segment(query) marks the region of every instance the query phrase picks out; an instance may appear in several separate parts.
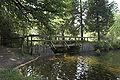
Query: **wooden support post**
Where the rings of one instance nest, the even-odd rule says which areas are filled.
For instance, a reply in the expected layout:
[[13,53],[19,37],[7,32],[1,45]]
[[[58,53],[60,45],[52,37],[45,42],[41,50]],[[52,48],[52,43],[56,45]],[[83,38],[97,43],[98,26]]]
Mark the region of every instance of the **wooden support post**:
[[2,37],[0,35],[0,45],[2,45]]
[[31,43],[30,48],[31,46],[31,50],[30,54],[32,55],[33,50],[32,46],[33,48],[32,43],[32,34],[31,36]]
[[27,51],[29,54],[29,37],[27,35]]
[[13,44],[12,41],[13,41],[11,37],[9,40],[8,38],[9,46],[13,48]]
[[57,40],[57,37],[55,35],[55,40]]
[[76,37],[75,36],[75,40],[74,43],[75,41],[75,46],[77,46],[76,40],[77,41]]
[[85,41],[85,37],[80,38],[84,41]]
[[77,40],[76,36],[75,38],[75,42]]
[[71,37],[69,37],[69,40],[71,40]]
[[21,40],[20,46],[22,47],[24,42],[24,37],[20,37],[19,39]]
[[87,36],[87,40],[88,42],[88,38]]

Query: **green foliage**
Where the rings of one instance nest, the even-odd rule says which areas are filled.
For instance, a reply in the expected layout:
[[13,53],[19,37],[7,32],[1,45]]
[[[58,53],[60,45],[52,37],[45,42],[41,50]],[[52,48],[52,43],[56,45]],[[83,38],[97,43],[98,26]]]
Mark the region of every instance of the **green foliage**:
[[108,3],[108,0],[89,0],[88,3],[88,9],[86,18],[85,22],[87,26],[87,30],[89,30],[91,32],[97,32],[98,33],[98,37],[99,39],[102,35],[106,34],[106,33],[110,27],[111,26],[113,25],[114,21],[114,16],[113,11],[115,2],[114,4],[114,2],[110,3]]
[[[108,0],[89,0],[85,1],[79,0],[1,0],[0,7],[0,34],[2,38],[10,38],[27,35],[31,33],[37,33],[43,36],[50,36],[51,39],[53,35],[63,35],[61,36],[68,35],[75,35],[75,36],[79,35],[81,29],[81,34],[83,34],[83,30],[84,32],[86,27],[86,31],[88,31],[96,33],[96,32],[99,34],[98,37],[101,37],[105,35],[108,31],[109,28],[109,34],[114,35],[116,35],[116,37],[113,37],[109,40],[112,41],[112,38],[114,42],[111,42],[111,44],[115,45],[119,43],[119,40],[117,36],[119,36],[119,30],[118,23],[114,24],[114,26],[112,26],[114,22],[114,17],[113,13],[114,11],[114,7],[115,3],[114,2],[110,3],[108,3]],[[9,41],[4,41],[3,39],[2,43],[6,43]],[[99,47],[105,47],[103,46],[99,45],[101,46]],[[33,30],[34,32],[31,31]]]
[[112,46],[108,41],[104,40],[103,41],[99,41],[95,43],[95,50],[99,50],[98,49],[101,51],[108,51],[113,48],[112,47]]
[[69,22],[70,26],[69,30],[72,35],[77,35],[75,36],[79,35],[81,29],[81,34],[82,38],[83,36],[82,37],[83,33],[85,26],[84,22],[84,18],[86,14],[87,6],[87,1],[81,0],[73,0],[72,3],[71,7],[72,5],[71,12],[72,10],[71,14],[70,23]]
[[115,24],[114,22],[113,26],[110,27],[109,31],[106,36],[109,40],[109,41],[111,44],[111,46],[112,44],[114,49],[119,49],[120,47],[120,15],[118,14],[116,14],[115,17]]
[[[14,28],[11,20],[9,16],[9,14],[5,14],[4,11],[2,12],[2,10],[0,12],[1,15],[0,15],[0,37],[1,37],[1,45],[4,45],[4,46],[9,46],[10,48],[11,44],[13,44],[14,43],[14,45],[19,45],[14,43],[15,40],[10,40],[11,38],[19,37],[20,35],[14,32]],[[18,41],[21,41],[19,39],[16,39],[17,41],[16,41],[18,43]],[[19,43],[20,43],[20,42]],[[9,44],[10,43],[10,44]]]
[[[70,13],[70,8],[71,0],[1,0],[0,7],[0,14],[3,14],[1,15],[0,16],[1,21],[0,26],[0,31],[2,38],[3,36],[9,38],[13,37],[13,34],[20,34],[17,36],[22,36],[32,33],[30,34],[34,33],[29,30],[36,29],[38,30],[34,32],[38,32],[38,34],[43,35],[51,36],[52,35],[57,35],[63,32],[61,31],[68,28],[65,26],[64,26],[68,18],[67,18]],[[56,15],[57,16],[64,21],[63,22],[62,24],[59,20],[57,24],[53,22],[52,21],[56,19]]]
[[[16,27],[16,29],[18,28],[19,29],[18,32],[20,29],[24,29],[24,31],[28,28],[30,24],[28,23],[31,22],[33,23],[31,24],[37,23],[39,23],[42,24],[36,27],[41,27],[45,29],[48,33],[53,33],[50,31],[53,31],[53,27],[50,22],[51,22],[50,19],[54,19],[54,16],[62,16],[62,18],[64,14],[64,16],[67,15],[66,11],[67,13],[69,9],[68,9],[70,2],[69,0],[38,0],[40,1],[36,0],[9,0],[10,1],[6,0],[2,0],[1,7],[3,10],[4,12],[5,10],[6,14],[11,14],[9,15],[13,17],[13,19],[12,19],[14,23],[17,23],[17,26],[20,25],[18,26],[20,27]],[[27,27],[27,25],[23,26],[26,22],[28,25]]]

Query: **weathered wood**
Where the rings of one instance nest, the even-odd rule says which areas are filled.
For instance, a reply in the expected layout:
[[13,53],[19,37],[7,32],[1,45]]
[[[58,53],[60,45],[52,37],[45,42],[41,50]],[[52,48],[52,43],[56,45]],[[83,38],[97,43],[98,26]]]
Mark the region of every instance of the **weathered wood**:
[[[49,36],[42,38],[41,39],[39,35],[31,35],[27,36],[27,46],[30,41],[30,45],[29,49],[31,49],[29,51],[31,55],[34,53],[39,53],[39,51],[45,53],[46,53],[47,47],[38,48],[38,46],[35,47],[35,45],[33,49],[33,43],[37,42],[42,43],[44,43],[41,45],[46,45],[51,47],[52,48],[57,49],[59,47],[64,47],[69,48],[75,46],[81,47],[80,48],[80,50],[84,50],[84,48],[88,50],[88,45],[86,48],[83,43],[86,42],[90,42],[88,41],[94,39],[97,37],[84,37],[70,36],[52,36],[52,38],[49,38]],[[82,41],[80,40],[83,39]],[[30,36],[30,40],[29,39]],[[64,41],[63,39],[64,37]],[[40,38],[37,38],[38,37]]]
[[27,51],[29,54],[29,39],[27,35]]
[[35,55],[40,55],[41,57],[46,56],[54,56],[54,52],[52,51],[50,46],[46,45],[35,45],[31,48],[33,48],[33,50],[32,54]]
[[32,43],[32,37],[34,36],[31,36],[31,42],[30,46],[31,50],[30,54],[32,55],[33,50],[32,46],[33,48]]
[[[65,38],[98,38],[96,37],[84,37],[72,36],[52,36],[52,37]],[[30,36],[35,37],[42,37],[39,35],[29,35],[28,37],[32,37]],[[28,36],[24,36],[26,37]],[[48,35],[48,37],[49,37],[49,36]]]
[[[35,39],[32,41],[43,41],[47,42],[52,41],[75,41],[76,40],[81,41],[81,38],[83,38],[83,40],[89,41],[89,39],[93,39],[97,37],[83,37],[71,36],[51,36],[54,38],[50,40],[49,39],[45,40],[47,39]],[[27,37],[41,37],[38,35],[30,35]],[[65,40],[62,39],[63,37],[64,39]]]
[[39,56],[37,57],[36,58],[29,61],[18,66],[14,68],[15,70],[19,69],[19,68],[24,66],[35,61],[41,57]]

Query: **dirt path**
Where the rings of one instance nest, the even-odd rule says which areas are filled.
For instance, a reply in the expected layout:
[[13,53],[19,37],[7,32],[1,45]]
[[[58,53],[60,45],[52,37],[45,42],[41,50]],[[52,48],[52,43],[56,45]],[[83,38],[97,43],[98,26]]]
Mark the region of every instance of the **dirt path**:
[[10,48],[0,47],[0,69],[5,69],[14,68],[19,65],[28,61],[34,58],[36,58],[34,57],[36,56],[32,57],[28,55],[25,55],[21,54],[21,53],[20,49],[14,48]]

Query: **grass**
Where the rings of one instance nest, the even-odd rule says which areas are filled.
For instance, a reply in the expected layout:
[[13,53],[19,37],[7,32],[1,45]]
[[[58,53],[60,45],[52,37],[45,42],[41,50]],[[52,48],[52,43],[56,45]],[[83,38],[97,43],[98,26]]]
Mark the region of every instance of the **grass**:
[[1,70],[0,73],[0,80],[29,80],[23,76],[18,72],[14,70]]
[[19,71],[13,70],[0,70],[0,80],[40,80],[40,78],[31,76],[32,77],[25,77],[18,72]]

